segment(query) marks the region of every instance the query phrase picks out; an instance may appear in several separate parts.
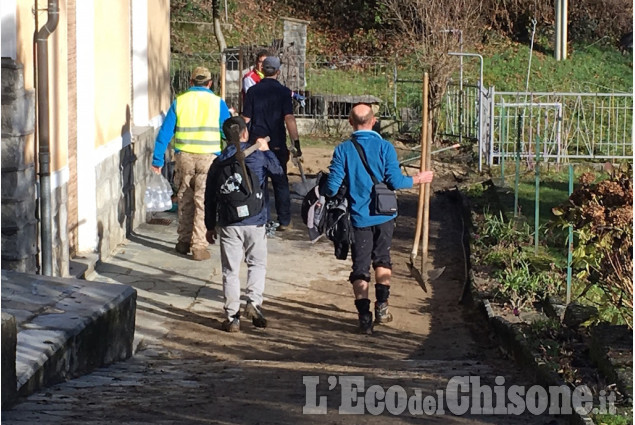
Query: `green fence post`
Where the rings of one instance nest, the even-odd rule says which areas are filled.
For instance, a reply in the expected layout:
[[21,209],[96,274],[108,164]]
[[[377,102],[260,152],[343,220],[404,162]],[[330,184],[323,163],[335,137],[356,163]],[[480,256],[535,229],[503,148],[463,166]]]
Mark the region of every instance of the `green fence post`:
[[515,172],[514,195],[514,217],[518,217],[519,213],[519,187],[520,165],[521,136],[522,130],[522,116],[519,112],[517,122],[517,139],[516,144],[515,167]]
[[539,192],[540,188],[540,137],[541,136],[537,135],[535,144],[536,148],[535,169],[535,235],[534,239],[535,247],[535,253],[538,254],[539,238],[539,204],[540,196]]
[[[568,227],[568,238],[567,273],[566,303],[568,305],[571,300],[572,267],[573,240],[573,226],[571,223]],[[574,174],[573,165],[569,163],[569,182],[568,193],[570,198],[573,191],[573,186]]]

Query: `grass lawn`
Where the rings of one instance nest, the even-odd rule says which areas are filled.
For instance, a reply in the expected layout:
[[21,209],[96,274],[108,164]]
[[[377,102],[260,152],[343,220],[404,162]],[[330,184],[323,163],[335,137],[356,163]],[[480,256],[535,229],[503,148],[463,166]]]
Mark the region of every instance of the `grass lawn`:
[[[548,166],[541,164],[539,186],[539,222],[542,227],[553,218],[552,208],[565,202],[568,198],[569,179],[568,172],[568,165],[561,165],[558,171],[553,163]],[[533,226],[535,214],[536,196],[536,179],[534,170],[528,169],[522,162],[520,171],[518,189],[518,203],[520,212]],[[505,161],[505,179],[502,183],[500,167],[493,168],[492,175],[497,179],[497,185],[509,189],[499,195],[506,214],[514,216],[515,180],[515,166],[513,161]],[[589,165],[577,164],[574,167],[574,191],[578,184],[578,179],[581,174],[593,170]],[[606,174],[595,171],[593,172],[598,176],[597,181],[606,178]]]

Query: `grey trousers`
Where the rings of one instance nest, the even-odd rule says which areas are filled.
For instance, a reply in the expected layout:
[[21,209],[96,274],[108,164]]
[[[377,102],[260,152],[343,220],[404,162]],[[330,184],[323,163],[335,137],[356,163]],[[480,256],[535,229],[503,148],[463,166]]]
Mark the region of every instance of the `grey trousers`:
[[224,308],[227,318],[230,318],[240,311],[240,284],[239,273],[243,257],[247,267],[247,280],[245,293],[247,297],[254,305],[258,306],[262,304],[265,284],[267,257],[267,241],[265,231],[265,226],[228,226],[220,228],[219,234],[221,257],[223,290],[225,303]]

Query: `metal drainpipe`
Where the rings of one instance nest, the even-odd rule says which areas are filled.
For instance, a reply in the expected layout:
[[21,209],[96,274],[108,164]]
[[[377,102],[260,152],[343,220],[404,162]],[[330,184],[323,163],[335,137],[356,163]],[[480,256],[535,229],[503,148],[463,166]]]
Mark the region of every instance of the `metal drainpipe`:
[[52,231],[51,208],[50,159],[49,114],[48,38],[57,27],[59,20],[59,11],[58,0],[49,0],[47,12],[48,19],[44,26],[35,34],[35,39],[37,55],[37,98],[39,147],[38,151],[40,184],[41,242],[42,264],[42,275],[52,276]]
[[222,33],[220,22],[220,7],[219,0],[213,0],[213,17],[215,37],[216,37],[221,55],[220,83],[220,97],[225,99],[226,95],[226,83],[225,79],[226,69],[226,59],[224,53],[226,49],[226,43],[224,37]]

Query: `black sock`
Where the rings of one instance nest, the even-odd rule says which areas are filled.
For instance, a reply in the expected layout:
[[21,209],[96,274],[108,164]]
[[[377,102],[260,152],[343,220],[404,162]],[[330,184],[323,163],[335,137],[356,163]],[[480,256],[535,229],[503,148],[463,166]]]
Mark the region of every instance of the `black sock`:
[[382,303],[387,302],[388,299],[390,294],[390,287],[391,286],[377,283],[376,282],[375,287],[376,299],[377,303]]
[[370,300],[368,299],[358,299],[356,300],[355,301],[355,305],[360,315],[370,313]]

